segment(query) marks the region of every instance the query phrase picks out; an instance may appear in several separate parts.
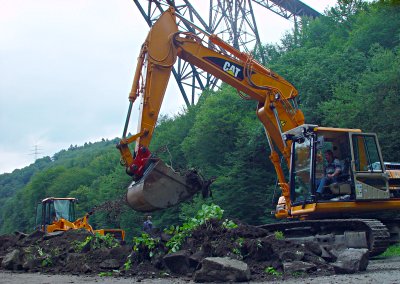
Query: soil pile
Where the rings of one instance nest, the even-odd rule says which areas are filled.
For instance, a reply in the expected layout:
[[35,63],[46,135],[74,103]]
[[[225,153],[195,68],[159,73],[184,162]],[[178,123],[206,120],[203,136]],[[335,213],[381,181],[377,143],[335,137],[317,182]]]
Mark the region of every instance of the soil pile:
[[1,242],[0,249],[0,261],[3,268],[14,270],[23,270],[33,272],[63,273],[62,272],[77,274],[84,273],[95,273],[117,269],[123,265],[131,250],[129,246],[108,247],[101,239],[95,242],[96,239],[86,230],[71,230],[64,232],[59,232],[52,235],[46,235],[38,230],[33,233],[16,239],[14,235],[6,235],[0,237]]
[[[93,236],[85,230],[78,230],[63,232],[50,236],[38,231],[29,235],[21,234],[0,236],[0,262],[3,269],[16,270],[23,270],[33,272],[40,271],[49,273],[96,274],[135,276],[141,278],[168,277],[179,277],[190,278],[196,281],[214,281],[222,278],[213,278],[209,280],[203,277],[213,273],[205,270],[205,263],[216,261],[230,265],[229,260],[243,264],[245,275],[249,275],[252,280],[266,280],[287,277],[307,277],[311,275],[331,275],[339,271],[337,267],[339,258],[332,253],[325,257],[321,247],[314,243],[293,243],[276,233],[271,235],[267,230],[234,221],[238,226],[234,228],[226,228],[222,221],[214,220],[209,220],[191,233],[179,247],[178,251],[170,252],[166,244],[170,240],[170,236],[158,233],[145,241],[131,245],[118,245]],[[366,268],[365,257],[362,268],[356,261],[358,271]],[[226,272],[229,281],[230,272]],[[342,267],[349,265],[341,263]],[[222,271],[226,267],[218,268]],[[349,258],[348,251],[345,257]]]
[[[335,273],[334,268],[325,260],[321,257],[322,251],[318,244],[311,243],[297,244],[278,236],[258,227],[236,222],[239,226],[233,229],[225,228],[221,221],[212,220],[196,229],[186,240],[179,251],[170,254],[165,245],[168,238],[162,235],[155,251],[155,255],[151,257],[149,249],[144,246],[140,247],[138,252],[134,252],[130,257],[133,263],[132,268],[126,272],[134,275],[140,271],[140,266],[151,265],[161,270],[169,270],[176,274],[192,277],[202,266],[203,260],[210,257],[224,257],[245,262],[249,267],[252,280],[265,280],[285,277],[313,275],[331,275]],[[289,268],[288,263],[297,264]]]

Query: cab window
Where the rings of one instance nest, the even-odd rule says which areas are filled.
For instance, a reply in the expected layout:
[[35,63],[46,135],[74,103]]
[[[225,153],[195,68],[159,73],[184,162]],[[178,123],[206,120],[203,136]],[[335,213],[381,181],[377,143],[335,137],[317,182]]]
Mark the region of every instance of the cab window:
[[383,167],[380,158],[375,136],[371,135],[352,135],[354,152],[355,166],[355,170],[358,172],[383,172]]

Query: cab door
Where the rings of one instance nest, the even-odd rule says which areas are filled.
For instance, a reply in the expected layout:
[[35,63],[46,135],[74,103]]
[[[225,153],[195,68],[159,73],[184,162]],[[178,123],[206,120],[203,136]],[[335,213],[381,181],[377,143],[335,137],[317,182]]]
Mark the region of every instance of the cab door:
[[351,167],[355,184],[355,196],[356,200],[386,199],[390,198],[388,182],[388,176],[385,170],[380,149],[380,148],[376,134],[362,133],[350,133],[351,151],[352,158]]
[[36,229],[40,230],[43,230],[44,223],[43,210],[43,206],[41,202],[40,201],[37,205],[36,209],[35,226],[35,231]]

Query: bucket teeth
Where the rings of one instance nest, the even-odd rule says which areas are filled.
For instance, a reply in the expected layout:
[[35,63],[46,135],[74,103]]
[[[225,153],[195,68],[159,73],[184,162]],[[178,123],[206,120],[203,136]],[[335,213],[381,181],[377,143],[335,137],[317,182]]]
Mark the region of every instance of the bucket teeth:
[[128,188],[127,195],[127,202],[130,207],[137,211],[144,212],[150,212],[170,207],[175,205],[190,198],[195,194],[203,189],[204,182],[201,176],[196,173],[196,171],[190,171],[186,176],[176,172],[160,160],[154,162],[149,166],[141,179],[137,181],[132,182]]

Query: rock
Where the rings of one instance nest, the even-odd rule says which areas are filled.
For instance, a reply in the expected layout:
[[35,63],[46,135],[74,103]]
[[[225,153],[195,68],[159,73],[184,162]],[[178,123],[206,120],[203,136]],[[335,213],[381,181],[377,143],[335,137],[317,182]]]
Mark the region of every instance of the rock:
[[279,258],[284,262],[293,261],[298,261],[302,260],[304,256],[304,252],[300,250],[286,250],[288,251],[283,251],[279,254]]
[[164,269],[165,267],[163,259],[163,256],[159,254],[155,254],[157,255],[154,255],[151,261],[151,262],[155,268],[159,269],[160,270]]
[[82,267],[81,272],[86,273],[90,273],[92,270],[88,264],[84,264]]
[[201,262],[204,258],[205,257],[204,252],[200,250],[193,254],[189,257],[189,264],[191,268],[197,269],[201,263]]
[[41,260],[36,258],[31,258],[29,259],[28,259],[23,263],[22,268],[25,270],[29,270],[31,271],[37,268],[41,267]]
[[14,233],[14,234],[18,240],[21,240],[28,236],[28,235],[22,232],[17,231],[15,232]]
[[57,231],[55,232],[49,233],[44,235],[43,239],[46,240],[48,240],[62,235],[66,232],[62,231]]
[[249,281],[251,277],[249,268],[247,264],[241,261],[228,258],[224,257],[207,257],[202,262],[202,266],[201,270],[197,271],[194,276],[194,281],[197,282],[238,282]]
[[325,260],[329,262],[335,262],[337,259],[337,254],[334,253],[333,249],[329,247],[323,247],[325,246],[321,247],[322,251],[321,257]]
[[107,259],[105,260],[99,264],[99,266],[100,268],[110,270],[114,269],[118,269],[120,266],[118,260],[114,259]]
[[11,270],[15,270],[22,269],[22,265],[20,257],[20,250],[18,249],[14,249],[13,251],[5,255],[2,261],[1,266],[6,269]]
[[331,245],[329,246],[325,246],[325,249],[337,259],[340,254],[349,247],[342,245]]
[[365,271],[368,265],[369,259],[369,253],[367,249],[354,249],[350,248],[342,251],[338,256],[336,262],[332,264],[336,273],[341,274],[354,273],[360,271]]
[[294,261],[290,262],[283,262],[283,269],[286,275],[287,274],[291,274],[301,272],[308,273],[317,270],[317,265],[311,263],[300,261]]
[[253,259],[257,261],[265,261],[270,260],[276,257],[270,241],[272,237],[263,237],[265,238],[257,239],[248,239],[244,241],[244,244],[241,250],[242,255],[245,255],[245,258],[248,258]]
[[185,250],[181,250],[174,253],[172,253],[165,255],[163,259],[166,266],[171,272],[183,275],[185,275],[192,270],[190,268],[189,257],[190,253]]
[[306,252],[303,257],[302,261],[313,263],[317,265],[325,265],[326,263],[326,262],[323,258],[311,253],[307,252]]
[[[132,250],[130,246],[121,246],[113,248],[107,250],[109,251],[107,252],[110,258],[121,259],[125,259],[126,256],[130,254],[131,250]],[[122,256],[124,257],[121,257]]]
[[316,255],[318,256],[322,256],[323,252],[323,248],[316,242],[311,242],[309,241],[304,244],[305,249],[309,250],[310,251]]

